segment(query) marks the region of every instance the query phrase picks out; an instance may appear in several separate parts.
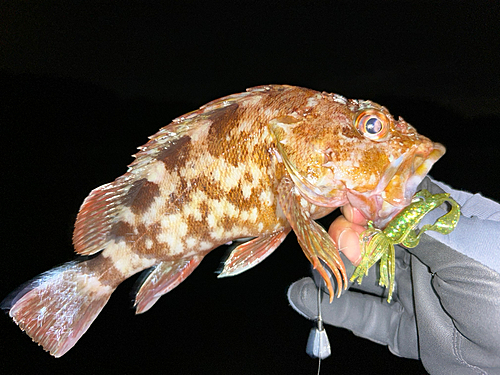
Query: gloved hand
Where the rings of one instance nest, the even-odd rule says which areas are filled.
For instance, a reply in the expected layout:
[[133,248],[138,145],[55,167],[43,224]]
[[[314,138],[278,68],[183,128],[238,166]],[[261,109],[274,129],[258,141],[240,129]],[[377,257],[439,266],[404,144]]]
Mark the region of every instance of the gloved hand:
[[[500,205],[479,195],[456,191],[445,185],[425,178],[418,190],[427,189],[433,194],[447,191],[462,207],[462,215],[456,229],[447,236],[430,231],[423,235],[418,246],[410,250],[396,245],[396,285],[391,304],[386,302],[386,291],[378,285],[378,265],[373,267],[360,286],[356,283],[338,299],[329,304],[327,297],[322,300],[322,316],[325,323],[349,329],[357,335],[388,346],[390,351],[399,356],[421,360],[426,369],[432,374],[500,374]],[[308,319],[315,319],[317,315],[317,286],[311,278],[304,278],[291,285],[288,292],[288,298],[293,308]],[[347,241],[348,247],[342,250],[354,263],[359,262],[359,246],[357,241]],[[428,214],[421,224],[432,223],[446,212],[439,208]],[[359,234],[363,228],[358,224],[352,224],[341,217],[336,225],[341,228],[348,226]],[[334,240],[338,245],[338,228],[330,231]],[[354,269],[351,264],[346,264],[349,271]]]

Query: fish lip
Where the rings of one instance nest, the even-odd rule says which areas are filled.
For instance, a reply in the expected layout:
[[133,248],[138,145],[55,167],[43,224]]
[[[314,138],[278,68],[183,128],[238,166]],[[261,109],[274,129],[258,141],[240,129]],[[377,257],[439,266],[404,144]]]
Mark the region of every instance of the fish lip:
[[[410,203],[417,190],[418,186],[426,176],[432,167],[444,154],[446,150],[442,144],[433,142],[429,145],[422,144],[415,150],[411,150],[405,154],[404,161],[399,166],[398,170],[394,173],[389,182],[384,188],[384,193],[392,180],[401,176],[405,177],[402,183],[403,193],[403,197],[392,197],[392,199],[388,199],[384,197],[382,204],[377,215],[380,226],[385,226],[388,222],[404,208]],[[402,170],[409,167],[407,170]]]
[[405,184],[405,198],[408,203],[408,205],[416,191],[418,186],[426,176],[434,164],[445,154],[446,150],[442,144],[438,143],[432,143],[432,148],[430,152],[426,155],[419,152],[418,151],[414,154],[412,162],[412,173],[408,177]]

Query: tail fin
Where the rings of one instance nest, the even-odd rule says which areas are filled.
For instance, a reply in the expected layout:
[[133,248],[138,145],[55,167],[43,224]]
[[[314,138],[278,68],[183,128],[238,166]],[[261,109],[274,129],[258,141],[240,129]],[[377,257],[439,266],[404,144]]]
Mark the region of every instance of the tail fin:
[[78,340],[86,331],[105,305],[117,285],[109,285],[102,282],[96,272],[92,271],[88,265],[93,260],[85,262],[70,262],[42,274],[7,297],[0,305],[2,309],[9,310],[9,314],[20,328],[47,351],[55,357],[60,357],[73,347]]

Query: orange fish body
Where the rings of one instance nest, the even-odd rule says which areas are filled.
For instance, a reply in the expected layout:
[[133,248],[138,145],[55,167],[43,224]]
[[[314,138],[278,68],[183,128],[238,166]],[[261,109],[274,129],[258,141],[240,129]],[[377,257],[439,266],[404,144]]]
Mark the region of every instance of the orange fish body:
[[293,228],[307,257],[323,276],[333,297],[333,288],[320,259],[330,268],[338,281],[337,295],[347,283],[344,267],[335,246],[325,230],[314,221],[346,203],[354,205],[379,227],[383,227],[404,207],[409,204],[418,184],[433,164],[444,152],[444,147],[420,135],[402,119],[395,121],[385,108],[368,101],[348,100],[340,96],[292,86],[271,85],[258,87],[213,101],[195,111],[178,118],[155,134],[140,150],[125,175],[92,191],[82,205],[76,221],[73,241],[78,255],[96,255],[88,260],[70,262],[41,275],[21,291],[11,295],[2,304],[20,328],[57,358],[68,351],[88,328],[121,281],[148,268],[149,273],[138,291],[135,302],[137,313],[145,312],[163,295],[182,282],[212,249],[236,239],[255,237],[235,248],[226,261],[220,277],[235,275],[253,267],[275,250]]

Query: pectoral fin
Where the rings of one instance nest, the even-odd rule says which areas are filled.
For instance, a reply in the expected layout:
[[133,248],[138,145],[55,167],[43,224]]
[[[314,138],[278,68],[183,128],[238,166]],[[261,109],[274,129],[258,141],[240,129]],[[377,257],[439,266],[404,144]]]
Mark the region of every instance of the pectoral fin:
[[236,247],[225,261],[224,266],[221,272],[218,276],[219,278],[237,275],[253,267],[258,264],[268,256],[283,242],[290,230],[290,228],[286,228],[282,230],[266,236],[261,236],[251,240]]
[[148,275],[142,284],[136,296],[134,307],[136,307],[136,315],[145,312],[151,308],[161,296],[167,293],[173,289],[186,279],[199,264],[204,257],[198,256],[188,259],[183,259],[175,261],[164,261],[158,264]]
[[328,288],[330,296],[330,303],[333,299],[334,293],[334,289],[326,271],[319,260],[325,262],[334,274],[338,285],[337,292],[337,297],[340,295],[342,287],[347,288],[348,281],[345,268],[338,251],[329,235],[321,226],[311,219],[308,211],[304,210],[301,204],[301,200],[304,200],[290,178],[285,177],[282,180],[278,189],[279,193],[279,202],[283,211],[295,233],[300,244],[306,256],[323,278]]

